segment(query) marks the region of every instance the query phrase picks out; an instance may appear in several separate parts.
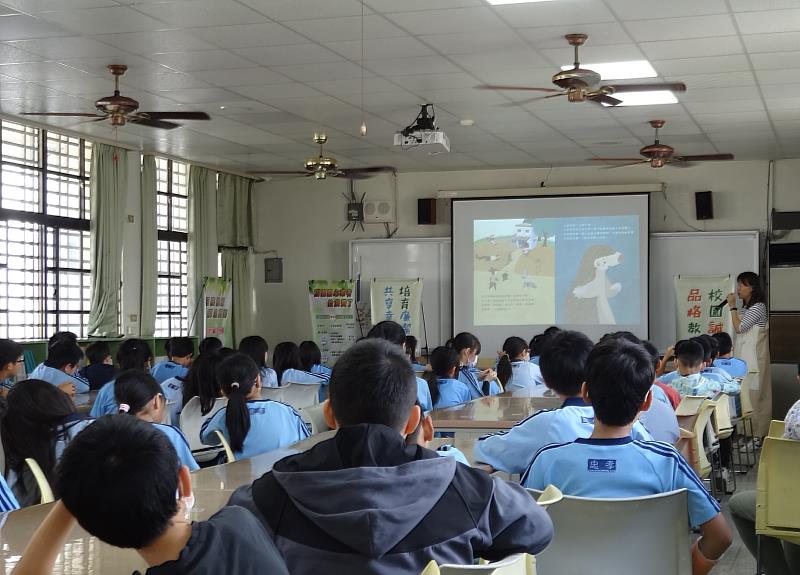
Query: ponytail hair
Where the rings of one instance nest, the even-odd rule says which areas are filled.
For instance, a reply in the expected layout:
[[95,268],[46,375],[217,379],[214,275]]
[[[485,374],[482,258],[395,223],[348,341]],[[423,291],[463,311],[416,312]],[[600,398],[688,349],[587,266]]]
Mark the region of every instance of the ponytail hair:
[[120,345],[116,355],[116,359],[119,366],[120,370],[128,370],[133,369],[145,371],[147,367],[147,363],[152,361],[153,356],[152,351],[148,343],[141,339],[135,338],[131,338],[123,341]]
[[114,384],[114,395],[119,406],[119,414],[127,413],[134,416],[143,411],[148,404],[156,396],[162,393],[160,385],[150,374],[138,369],[130,369],[118,375]]
[[431,370],[424,373],[424,378],[428,384],[433,406],[437,403],[441,395],[438,386],[438,379],[450,377],[450,373],[453,369],[457,370],[459,365],[459,354],[451,347],[441,346],[434,349],[429,358]]
[[506,339],[502,348],[503,353],[498,362],[497,376],[504,387],[511,378],[513,373],[511,361],[515,360],[527,350],[528,346],[524,340],[519,337],[513,336]]
[[247,404],[247,398],[256,382],[259,375],[259,369],[253,359],[243,353],[236,353],[225,358],[217,367],[217,380],[222,390],[228,398],[225,419],[230,445],[233,451],[242,451],[244,441],[250,429],[251,424],[249,410]]

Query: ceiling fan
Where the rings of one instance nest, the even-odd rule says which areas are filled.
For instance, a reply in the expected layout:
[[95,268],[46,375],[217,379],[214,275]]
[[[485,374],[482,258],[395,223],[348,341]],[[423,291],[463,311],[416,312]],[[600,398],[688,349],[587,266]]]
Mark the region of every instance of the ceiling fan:
[[174,129],[181,125],[164,120],[210,120],[210,116],[204,112],[179,111],[171,112],[149,112],[139,111],[139,102],[131,98],[121,95],[119,89],[119,77],[124,74],[127,69],[127,65],[112,64],[107,67],[115,79],[114,95],[101,98],[94,103],[98,113],[40,112],[27,112],[20,115],[28,115],[95,118],[89,122],[99,122],[109,118],[113,127],[124,126],[127,122],[160,129]]
[[682,166],[688,166],[690,162],[705,161],[721,161],[734,159],[734,154],[686,155],[688,156],[674,155],[674,149],[670,146],[659,142],[659,131],[665,124],[665,120],[653,120],[648,123],[655,129],[655,142],[642,148],[638,151],[643,158],[591,158],[592,161],[611,162],[625,162],[614,167],[620,167],[645,163],[650,163],[652,167],[659,168],[667,164]]
[[566,96],[570,102],[577,102],[590,101],[601,105],[616,106],[623,101],[612,96],[617,93],[657,91],[666,91],[681,92],[686,91],[685,83],[641,84],[601,84],[601,75],[593,70],[580,68],[579,53],[579,47],[583,45],[588,38],[588,34],[568,34],[564,37],[570,45],[574,47],[574,68],[566,70],[561,70],[552,77],[552,83],[561,89],[506,85],[478,85],[477,89],[502,90],[512,90],[542,92],[550,92],[549,96],[540,96],[526,100],[511,103],[510,105],[520,105],[541,99]]
[[378,166],[359,168],[338,168],[336,158],[324,155],[323,148],[328,136],[324,133],[314,133],[314,140],[320,147],[319,155],[308,159],[305,163],[305,171],[254,171],[249,173],[255,175],[280,176],[299,176],[308,177],[313,176],[316,180],[325,179],[329,176],[334,177],[341,177],[349,179],[366,179],[382,173],[389,173],[396,174],[396,168],[389,166]]

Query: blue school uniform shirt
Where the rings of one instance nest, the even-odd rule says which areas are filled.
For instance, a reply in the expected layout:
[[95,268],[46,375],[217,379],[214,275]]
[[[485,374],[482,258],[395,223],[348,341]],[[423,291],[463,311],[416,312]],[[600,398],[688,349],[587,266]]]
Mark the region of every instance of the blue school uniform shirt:
[[115,378],[101,387],[95,399],[95,401],[90,411],[90,416],[93,418],[98,418],[103,415],[114,414],[118,413],[119,409],[114,394]]
[[433,404],[429,386],[426,380],[422,378],[416,377],[417,389],[417,399],[421,406],[423,413],[427,413],[433,410]]
[[176,377],[185,378],[188,372],[188,368],[170,360],[165,360],[152,367],[151,374],[158,383],[161,384],[168,379]]
[[162,392],[167,402],[167,409],[170,415],[170,423],[177,426],[179,421],[179,416],[183,406],[183,389],[184,379],[180,377],[175,377],[165,380],[161,385]]
[[[270,400],[248,400],[247,405],[250,416],[250,429],[244,441],[242,450],[233,452],[237,459],[247,459],[259,454],[264,453],[285,447],[307,438],[311,435],[298,413],[289,405]],[[215,433],[219,429],[230,443],[230,436],[225,422],[227,406],[220,409],[202,425],[200,433],[201,442],[208,445],[217,445],[219,441]]]
[[748,367],[746,362],[740,359],[733,357],[729,358],[719,358],[714,361],[713,365],[723,369],[732,377],[744,378],[748,372]]
[[314,364],[311,369],[311,373],[325,375],[329,379],[332,373],[332,369],[330,367],[320,364]]
[[[584,403],[580,397],[566,398],[560,409],[542,410],[523,420],[509,430],[479,438],[474,448],[475,460],[490,464],[493,468],[510,473],[523,473],[540,449],[551,444],[559,444],[590,436],[594,426],[594,412],[592,407]],[[652,436],[638,420],[633,427],[632,434],[638,439],[651,440]]]
[[36,379],[48,382],[54,385],[59,385],[66,382],[74,383],[76,393],[85,393],[89,392],[90,388],[88,381],[76,375],[70,375],[58,369],[44,365],[43,363],[37,366],[28,376],[29,379]]
[[544,383],[539,366],[528,361],[520,360],[511,362],[512,371],[512,375],[504,387],[506,391],[511,391],[529,389],[535,386],[544,385]]
[[433,409],[441,409],[468,402],[472,400],[472,396],[469,388],[460,380],[448,378],[437,378],[437,385],[440,395]]
[[180,430],[176,426],[152,422],[152,424],[169,438],[178,455],[181,464],[187,466],[191,472],[200,468],[192,455],[190,447],[186,438]]
[[665,442],[674,445],[680,437],[679,424],[674,410],[665,392],[657,384],[651,387],[653,398],[650,409],[641,413],[639,418],[642,423],[655,441]]
[[630,498],[664,493],[684,488],[688,490],[688,511],[691,526],[697,527],[714,518],[720,512],[720,507],[688,464],[672,446],[661,442],[634,440],[630,437],[612,439],[578,439],[571,443],[548,446],[539,451],[522,483],[526,487],[541,490],[549,483],[559,488],[565,495],[600,498]]
[[421,364],[411,362],[412,369],[416,372],[422,372],[426,371],[426,366]]
[[283,386],[290,383],[309,384],[317,384],[326,385],[328,381],[328,378],[320,374],[316,374],[301,370],[291,368],[284,371],[280,380],[280,385]]
[[15,510],[21,508],[15,496],[4,478],[0,473],[0,512],[6,512]]
[[700,372],[705,378],[706,378],[721,384],[728,384],[734,381],[732,377],[728,373],[721,369],[717,368],[707,368]]
[[470,465],[464,454],[457,448],[452,445],[445,444],[440,446],[435,449],[436,453],[440,456],[449,457],[453,457],[456,461],[465,465],[470,467]]
[[261,367],[260,372],[262,387],[274,388],[279,386],[278,383],[277,374],[274,369],[267,367]]
[[531,356],[530,358],[530,362],[538,366],[540,361],[540,356],[536,355],[538,356]]
[[[484,396],[483,389],[483,381],[479,381],[477,378],[477,374],[479,374],[479,370],[464,366],[459,369],[458,380],[466,384],[470,391],[471,399],[476,399]],[[498,395],[501,391],[497,381],[491,381],[489,385],[489,391],[488,395]]]
[[734,380],[724,383],[707,378],[704,374],[697,373],[684,376],[680,376],[671,380],[669,385],[674,388],[683,396],[705,396],[710,398],[714,397],[717,393],[738,394],[740,390],[740,384]]

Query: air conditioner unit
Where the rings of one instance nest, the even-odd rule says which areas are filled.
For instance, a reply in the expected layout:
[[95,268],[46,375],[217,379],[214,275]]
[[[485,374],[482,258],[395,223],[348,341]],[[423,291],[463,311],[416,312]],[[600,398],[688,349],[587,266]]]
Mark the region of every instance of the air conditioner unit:
[[364,223],[391,223],[395,222],[395,207],[393,201],[389,200],[375,200],[373,201],[365,201],[363,205],[364,207]]

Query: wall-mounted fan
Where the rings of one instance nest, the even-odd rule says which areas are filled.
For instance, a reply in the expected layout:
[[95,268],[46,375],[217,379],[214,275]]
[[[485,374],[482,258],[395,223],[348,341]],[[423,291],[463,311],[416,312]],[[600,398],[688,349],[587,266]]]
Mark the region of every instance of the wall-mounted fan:
[[541,99],[566,96],[570,102],[577,102],[590,101],[602,105],[615,106],[623,102],[612,95],[616,93],[656,91],[665,91],[682,92],[686,90],[685,83],[639,84],[601,84],[601,75],[593,70],[580,68],[579,47],[583,45],[589,37],[585,34],[567,34],[565,37],[569,44],[574,47],[574,68],[566,70],[561,70],[552,77],[552,82],[560,89],[507,85],[480,85],[475,88],[482,89],[509,91],[523,91],[546,92],[551,94],[511,103],[514,105],[521,105]]
[[366,179],[382,173],[389,173],[396,174],[396,168],[389,166],[378,166],[358,168],[339,168],[336,159],[330,156],[325,156],[323,148],[328,136],[324,133],[314,133],[314,140],[320,147],[319,155],[308,159],[305,163],[305,171],[253,171],[248,173],[255,175],[278,176],[290,176],[313,177],[317,179],[325,179],[329,176],[351,179]]
[[675,155],[675,150],[671,146],[661,143],[659,139],[659,131],[665,124],[665,120],[653,120],[648,123],[655,129],[655,142],[642,148],[638,151],[643,158],[591,158],[591,160],[608,163],[613,162],[621,162],[623,163],[613,167],[620,167],[645,163],[650,163],[652,167],[659,168],[667,164],[679,166],[688,166],[690,162],[709,161],[725,161],[734,159],[734,154],[686,155]]
[[181,125],[164,120],[210,120],[210,116],[204,112],[188,111],[162,112],[149,112],[139,111],[139,102],[131,98],[121,95],[119,89],[119,77],[125,73],[127,66],[123,65],[110,65],[106,67],[114,75],[115,81],[114,95],[101,98],[94,103],[99,113],[65,112],[27,112],[20,115],[43,116],[78,117],[93,118],[97,122],[109,119],[112,126],[124,126],[127,122],[160,129],[174,129]]

